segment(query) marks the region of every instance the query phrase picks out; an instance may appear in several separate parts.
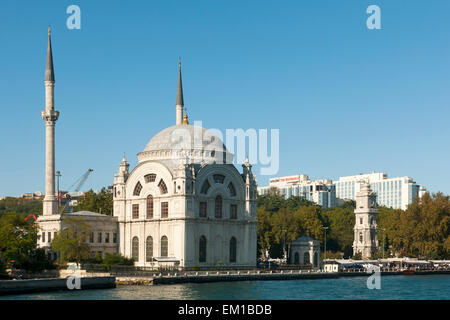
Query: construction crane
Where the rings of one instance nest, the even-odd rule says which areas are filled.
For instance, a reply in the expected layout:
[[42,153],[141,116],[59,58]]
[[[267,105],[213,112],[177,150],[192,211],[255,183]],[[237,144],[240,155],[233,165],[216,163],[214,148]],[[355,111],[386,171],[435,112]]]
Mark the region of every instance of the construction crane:
[[68,191],[72,190],[72,189],[75,185],[74,192],[79,192],[81,188],[86,181],[91,172],[95,171],[92,169],[88,169],[88,171],[86,172],[77,180],[68,188]]
[[66,198],[66,204],[64,207],[60,208],[61,213],[65,210],[66,212],[70,212],[71,208],[70,203],[72,198],[71,194],[71,190],[75,191],[72,193],[78,193],[86,181],[90,174],[90,173],[94,171],[93,169],[89,168],[86,172],[69,187],[66,194],[64,196],[60,196],[57,198],[62,199]]

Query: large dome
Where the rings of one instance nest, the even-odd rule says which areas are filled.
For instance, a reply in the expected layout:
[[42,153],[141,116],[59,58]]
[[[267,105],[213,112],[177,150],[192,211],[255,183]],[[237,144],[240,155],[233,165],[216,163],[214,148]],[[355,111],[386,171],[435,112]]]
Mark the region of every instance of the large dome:
[[[204,128],[187,124],[181,124],[166,128],[155,135],[148,143],[143,151],[138,154],[139,161],[156,159],[179,159],[188,157],[192,160],[216,160],[216,161],[224,159],[224,155],[233,156],[227,150],[221,139],[216,136],[213,132]],[[226,162],[228,163],[229,157]]]

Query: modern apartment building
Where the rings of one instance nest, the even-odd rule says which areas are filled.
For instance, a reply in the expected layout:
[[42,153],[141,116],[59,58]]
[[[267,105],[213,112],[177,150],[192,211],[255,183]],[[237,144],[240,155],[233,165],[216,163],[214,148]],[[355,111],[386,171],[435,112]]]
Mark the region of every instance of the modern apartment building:
[[283,177],[273,178],[269,180],[269,186],[262,187],[258,188],[259,195],[262,195],[268,192],[271,187],[276,187],[284,197],[286,199],[292,196],[300,196],[319,205],[326,208],[333,207],[336,205],[336,200],[335,187],[333,184],[332,180],[325,179],[311,181],[307,175],[295,175]]
[[379,206],[384,206],[396,209],[406,209],[408,205],[412,203],[414,199],[422,195],[426,192],[425,188],[418,185],[416,183],[412,178],[407,176],[390,178],[389,179],[387,173],[376,173],[375,172],[368,174],[361,174],[350,176],[340,177],[338,181],[335,181],[336,191],[336,197],[345,200],[355,200],[355,196],[361,189],[361,182],[367,182],[370,184],[370,188],[377,194],[377,202]]
[[409,204],[413,202],[415,198],[420,197],[426,192],[425,188],[416,184],[412,178],[407,176],[402,177],[388,178],[387,173],[374,173],[367,174],[361,174],[350,176],[340,177],[336,182],[328,179],[316,180],[311,181],[307,175],[297,175],[273,178],[269,180],[269,186],[259,187],[258,191],[260,195],[266,194],[271,187],[276,187],[286,199],[291,196],[301,196],[326,208],[333,207],[345,200],[355,200],[357,194],[361,189],[361,184],[365,182],[369,183],[372,190],[376,192],[378,205],[392,208],[405,210]]

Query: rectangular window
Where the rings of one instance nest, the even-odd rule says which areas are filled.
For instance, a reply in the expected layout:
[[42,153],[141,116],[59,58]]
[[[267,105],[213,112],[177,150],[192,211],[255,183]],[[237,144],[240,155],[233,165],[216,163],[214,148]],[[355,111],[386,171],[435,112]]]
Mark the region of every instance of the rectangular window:
[[230,219],[237,219],[237,205],[233,204],[230,207]]
[[199,212],[199,216],[202,217],[207,217],[207,203],[205,202],[200,202]]
[[90,237],[90,243],[93,243],[94,241],[94,232],[91,232]]
[[42,238],[41,236],[42,240],[41,238],[42,242],[45,242],[45,232],[42,232]]
[[48,241],[50,244],[51,240],[51,232],[48,232]]
[[134,219],[138,219],[139,217],[139,204],[133,204],[132,207],[132,218]]
[[168,218],[168,202],[162,202],[161,205],[161,217],[164,218]]
[[109,243],[110,241],[110,235],[111,234],[107,233],[105,235],[105,243]]
[[98,243],[102,243],[102,234],[100,231],[98,234]]
[[113,233],[113,243],[117,243],[117,233]]

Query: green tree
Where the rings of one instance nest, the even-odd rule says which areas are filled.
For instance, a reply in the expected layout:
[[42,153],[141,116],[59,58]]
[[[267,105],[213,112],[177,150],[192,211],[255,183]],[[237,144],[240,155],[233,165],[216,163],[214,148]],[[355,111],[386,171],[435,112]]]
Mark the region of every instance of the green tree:
[[71,217],[69,218],[65,218],[63,222],[63,230],[55,236],[51,244],[53,251],[58,252],[60,261],[65,262],[75,262],[79,264],[83,261],[88,259],[90,254],[90,249],[87,243],[88,240],[92,231],[91,227],[82,217]]
[[266,210],[265,207],[258,207],[257,210],[257,228],[258,248],[261,255],[263,257],[265,256],[265,252],[270,249],[273,243],[273,236],[271,220],[271,213]]
[[24,217],[25,216],[13,213],[5,213],[0,218],[0,253],[1,257],[6,263],[8,266],[13,260],[17,268],[22,263],[30,259],[30,256],[36,248],[37,240],[37,225],[32,222],[32,220],[25,221]]
[[11,197],[7,197],[4,199],[0,200],[0,216],[6,213],[10,213],[22,215],[34,214],[37,216],[42,213],[42,199],[30,199]]
[[355,221],[354,210],[350,207],[339,207],[335,208],[322,210],[322,220],[325,225],[329,227],[327,231],[327,249],[337,252],[343,252],[345,257],[350,257],[353,252],[353,247],[352,249],[354,233],[353,229]]
[[113,196],[110,190],[106,188],[102,188],[100,192],[96,193],[92,190],[90,190],[83,195],[80,199],[76,208],[76,211],[88,211],[111,215],[113,214]]
[[109,267],[113,265],[120,265],[133,266],[134,264],[134,260],[125,257],[120,254],[116,254],[106,253],[104,259],[103,258],[103,263],[104,265]]
[[400,217],[400,242],[402,251],[407,254],[412,254],[426,258],[438,258],[436,257],[446,258],[450,257],[449,237],[450,231],[450,200],[449,196],[445,196],[441,193],[431,195],[426,193],[423,197],[414,201]]

